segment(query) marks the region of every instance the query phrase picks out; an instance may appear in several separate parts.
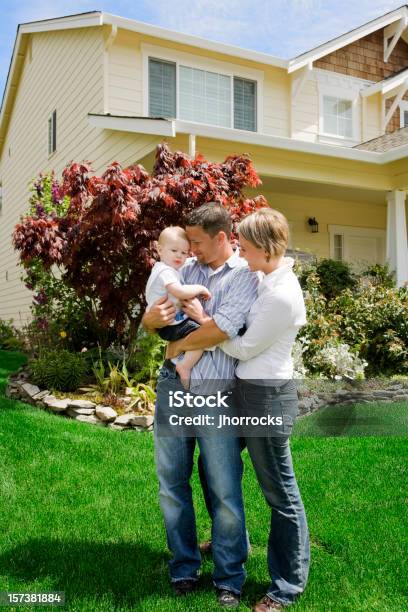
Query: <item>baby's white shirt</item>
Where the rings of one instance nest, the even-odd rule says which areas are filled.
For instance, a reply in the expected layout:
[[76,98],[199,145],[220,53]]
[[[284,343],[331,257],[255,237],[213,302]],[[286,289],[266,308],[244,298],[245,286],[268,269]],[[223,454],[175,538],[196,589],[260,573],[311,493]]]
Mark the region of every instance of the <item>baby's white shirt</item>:
[[156,262],[151,271],[146,287],[146,295],[147,307],[146,312],[149,311],[153,303],[167,294],[169,298],[174,304],[177,310],[175,321],[169,325],[177,325],[184,321],[188,317],[180,308],[179,299],[167,292],[166,285],[173,283],[181,283],[181,278],[180,271],[173,268],[163,262]]

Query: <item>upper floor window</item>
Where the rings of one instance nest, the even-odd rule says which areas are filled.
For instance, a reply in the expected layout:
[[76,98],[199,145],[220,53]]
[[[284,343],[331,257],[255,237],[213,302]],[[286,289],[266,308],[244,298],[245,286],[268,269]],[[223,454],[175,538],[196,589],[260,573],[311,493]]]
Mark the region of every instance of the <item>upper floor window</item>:
[[149,77],[149,97],[148,108],[149,116],[176,118],[182,120],[196,122],[223,127],[253,131],[257,131],[257,82],[232,75],[194,67],[175,62],[170,62],[149,57],[148,67]]
[[56,151],[56,110],[54,110],[48,120],[48,155],[50,155]]
[[352,100],[339,98],[334,96],[324,95],[323,98],[323,133],[344,138],[353,138],[353,109]]
[[401,128],[406,127],[408,127],[408,101],[404,101],[400,103],[400,126]]

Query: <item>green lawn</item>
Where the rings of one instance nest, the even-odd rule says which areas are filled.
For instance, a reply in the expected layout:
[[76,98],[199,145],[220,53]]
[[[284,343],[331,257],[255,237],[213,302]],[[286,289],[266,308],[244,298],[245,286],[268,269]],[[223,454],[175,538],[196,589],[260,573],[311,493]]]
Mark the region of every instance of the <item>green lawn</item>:
[[[74,611],[197,611],[218,610],[211,586],[211,560],[204,561],[202,586],[198,593],[183,599],[173,598],[167,579],[165,536],[158,502],[151,435],[111,431],[64,419],[3,397],[5,378],[24,361],[18,353],[0,353],[0,591],[36,592],[56,590],[65,591],[68,609]],[[366,417],[374,414],[379,430],[395,414],[399,432],[407,406],[392,404],[383,420],[380,411],[388,409],[386,404],[337,409],[342,424],[333,437],[306,434],[322,431],[322,414],[317,414],[297,424],[299,436],[292,439],[294,461],[308,516],[312,540],[312,564],[308,588],[294,609],[309,611],[385,610],[395,612],[408,610],[406,561],[407,557],[406,494],[407,438],[390,436],[338,436],[348,428],[358,435],[358,422],[366,423]],[[248,458],[244,452],[246,466],[244,483],[247,515],[253,551],[247,564],[248,578],[240,610],[249,610],[252,602],[263,594],[268,581],[265,556],[269,513],[257,486]],[[200,538],[208,538],[210,528],[195,473],[193,482]]]

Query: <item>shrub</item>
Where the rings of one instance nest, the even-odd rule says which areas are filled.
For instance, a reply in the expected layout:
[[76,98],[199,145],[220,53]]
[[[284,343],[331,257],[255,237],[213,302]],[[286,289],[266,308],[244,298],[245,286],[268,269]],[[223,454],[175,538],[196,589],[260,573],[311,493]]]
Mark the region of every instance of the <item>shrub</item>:
[[31,360],[30,365],[33,381],[40,386],[51,390],[66,391],[73,391],[79,387],[85,374],[85,363],[81,354],[76,353],[72,353],[66,350],[55,350],[53,351],[44,351],[39,358]]
[[385,288],[394,288],[396,285],[395,276],[395,272],[390,271],[388,265],[375,264],[363,270],[361,274],[363,278],[367,278],[372,285],[381,286]]
[[[155,243],[162,229],[170,225],[183,225],[185,217],[192,209],[211,201],[216,201],[228,209],[235,225],[242,217],[268,203],[262,195],[248,200],[244,194],[244,188],[258,186],[261,182],[248,155],[230,156],[222,163],[210,163],[199,154],[193,159],[181,152],[171,152],[166,144],[158,145],[153,172],[149,175],[142,166],[136,164],[124,169],[114,161],[101,176],[89,176],[92,171],[89,162],[72,163],[64,169],[61,183],[48,182],[47,190],[42,185],[33,196],[34,200],[29,213],[16,225],[13,236],[14,247],[19,252],[20,262],[27,270],[33,262],[40,262],[43,270],[49,272],[55,267],[59,272],[59,278],[83,306],[98,334],[98,343],[103,349],[110,345],[112,334],[122,343],[129,345],[133,343],[146,304],[144,295],[146,282],[157,255]],[[48,291],[38,284],[40,302],[49,299]],[[49,324],[49,320],[40,320],[41,325]]]
[[137,338],[135,352],[128,362],[128,370],[136,372],[132,376],[135,382],[142,382],[153,386],[157,379],[161,365],[162,365],[165,353],[165,348],[167,343],[156,334],[150,334],[140,328]]
[[16,351],[24,349],[24,342],[20,332],[13,324],[13,320],[11,319],[7,321],[0,320],[0,349],[5,350]]
[[328,299],[332,299],[346,289],[355,289],[357,285],[357,280],[348,263],[331,259],[322,259],[315,263],[309,264],[302,272],[300,278],[301,285],[305,288],[307,284],[307,280],[310,274],[314,274],[318,277],[319,281],[320,292]]

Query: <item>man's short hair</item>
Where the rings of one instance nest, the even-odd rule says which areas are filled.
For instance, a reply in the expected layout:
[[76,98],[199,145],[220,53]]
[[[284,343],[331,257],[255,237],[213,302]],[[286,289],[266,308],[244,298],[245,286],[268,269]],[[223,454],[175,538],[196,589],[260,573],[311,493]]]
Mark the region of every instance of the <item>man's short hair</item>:
[[230,215],[226,208],[215,202],[210,202],[195,209],[188,214],[185,223],[186,226],[199,226],[212,238],[222,231],[224,232],[229,240],[232,230],[232,223]]

